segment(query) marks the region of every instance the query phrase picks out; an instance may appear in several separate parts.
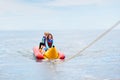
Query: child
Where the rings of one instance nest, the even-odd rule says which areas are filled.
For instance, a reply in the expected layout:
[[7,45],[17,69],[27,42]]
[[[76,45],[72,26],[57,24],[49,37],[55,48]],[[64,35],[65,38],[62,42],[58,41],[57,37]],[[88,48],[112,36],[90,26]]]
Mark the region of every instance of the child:
[[44,48],[42,47],[45,46],[45,42],[49,33],[48,32],[44,32],[44,35],[42,39],[42,42],[40,42],[39,46],[39,50],[40,49]]
[[53,38],[52,34],[48,34],[47,38],[45,42],[45,51],[46,51],[53,46]]

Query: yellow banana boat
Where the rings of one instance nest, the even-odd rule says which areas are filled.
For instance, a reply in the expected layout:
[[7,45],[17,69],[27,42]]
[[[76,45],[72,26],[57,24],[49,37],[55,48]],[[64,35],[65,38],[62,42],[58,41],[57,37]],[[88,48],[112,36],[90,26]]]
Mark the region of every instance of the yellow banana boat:
[[34,47],[33,50],[34,54],[37,60],[38,59],[51,59],[49,60],[58,59],[65,59],[65,55],[59,51],[57,51],[56,47],[52,47],[47,50],[43,55],[42,52],[41,53],[38,47]]

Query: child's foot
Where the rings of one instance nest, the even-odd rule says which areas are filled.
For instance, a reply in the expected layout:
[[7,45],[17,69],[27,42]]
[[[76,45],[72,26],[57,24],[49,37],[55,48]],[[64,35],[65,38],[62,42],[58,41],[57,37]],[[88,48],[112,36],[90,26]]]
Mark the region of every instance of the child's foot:
[[42,49],[42,48],[40,48],[39,50],[41,53]]

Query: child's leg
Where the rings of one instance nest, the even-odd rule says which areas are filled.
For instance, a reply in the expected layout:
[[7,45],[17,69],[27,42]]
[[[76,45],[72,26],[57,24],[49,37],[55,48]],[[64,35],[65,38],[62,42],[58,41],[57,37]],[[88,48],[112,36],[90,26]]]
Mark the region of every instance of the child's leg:
[[40,42],[39,47],[40,50],[41,48],[42,44],[44,47],[44,43]]

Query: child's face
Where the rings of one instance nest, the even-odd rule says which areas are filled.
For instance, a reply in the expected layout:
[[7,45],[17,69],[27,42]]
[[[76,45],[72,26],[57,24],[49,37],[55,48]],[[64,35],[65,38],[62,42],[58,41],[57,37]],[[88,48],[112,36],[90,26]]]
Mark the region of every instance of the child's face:
[[52,36],[50,34],[48,38],[51,39],[52,39]]

